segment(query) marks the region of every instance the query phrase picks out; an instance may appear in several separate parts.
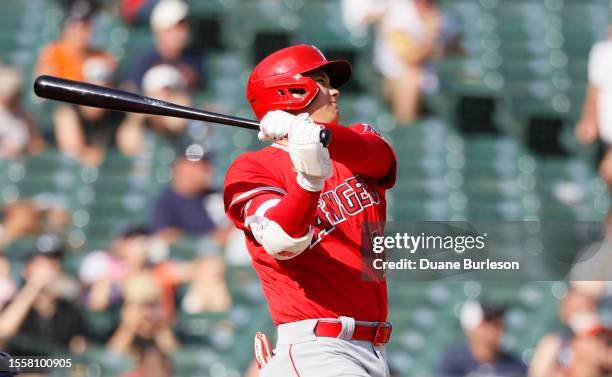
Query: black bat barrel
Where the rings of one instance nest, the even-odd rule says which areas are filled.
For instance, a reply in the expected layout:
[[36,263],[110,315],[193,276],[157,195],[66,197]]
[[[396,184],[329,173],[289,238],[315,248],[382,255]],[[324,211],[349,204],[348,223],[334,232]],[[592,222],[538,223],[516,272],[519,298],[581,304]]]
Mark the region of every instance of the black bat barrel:
[[[180,105],[117,89],[46,75],[38,77],[34,83],[34,91],[39,97],[81,105],[102,108],[119,111],[176,117],[217,123],[254,130],[259,130],[259,123],[254,120],[214,113]],[[323,129],[320,135],[321,143],[326,147],[331,140],[331,134],[329,130]]]

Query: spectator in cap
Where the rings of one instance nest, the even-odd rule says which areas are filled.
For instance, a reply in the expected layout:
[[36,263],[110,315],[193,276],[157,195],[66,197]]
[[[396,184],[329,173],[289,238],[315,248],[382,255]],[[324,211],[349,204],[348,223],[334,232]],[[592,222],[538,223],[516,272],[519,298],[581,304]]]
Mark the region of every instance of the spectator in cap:
[[225,230],[229,228],[229,223],[221,216],[224,212],[222,202],[221,193],[212,187],[214,167],[210,154],[206,154],[200,150],[202,154],[197,154],[198,145],[194,145],[178,156],[174,163],[171,185],[164,190],[155,203],[151,223],[152,230],[156,235],[160,236],[169,242],[173,242],[185,234],[193,236],[201,236],[218,233],[220,238],[223,239]]
[[95,57],[104,57],[109,59],[113,59],[111,55],[104,51],[91,46],[90,41],[92,33],[93,25],[94,10],[89,2],[82,0],[77,0],[72,4],[64,21],[60,38],[44,47],[39,57],[35,73],[36,75],[49,74],[69,79],[81,81],[85,79],[84,70],[84,65],[88,58]]
[[[74,302],[78,292],[66,277],[62,275],[62,251],[58,249],[53,249],[48,251],[34,250],[28,257],[23,271],[24,283],[18,292],[12,299],[0,312],[0,347],[5,344],[12,355],[49,355],[65,347],[73,352],[83,352],[86,346],[86,330],[85,323],[80,310]],[[18,335],[21,341],[14,339]]]
[[578,141],[585,144],[590,144],[600,138],[606,150],[600,165],[600,175],[612,187],[612,153],[610,148],[612,144],[612,114],[610,110],[612,106],[612,71],[609,67],[612,63],[612,9],[609,14],[608,36],[606,40],[598,42],[591,49],[588,60],[588,83],[581,117],[576,127],[575,132]]
[[[128,155],[137,155],[147,150],[146,145],[147,139],[145,135],[152,133],[160,139],[174,147],[179,147],[190,141],[190,128],[203,128],[203,123],[174,117],[130,113],[118,129],[118,145],[121,151]],[[142,83],[145,95],[155,98],[185,106],[192,106],[192,99],[187,89],[187,82],[175,66],[163,64],[149,69],[144,76]]]
[[526,366],[520,361],[502,349],[502,339],[504,332],[504,308],[495,304],[484,301],[470,300],[464,303],[460,313],[460,324],[467,338],[467,343],[451,346],[444,355],[441,361],[438,373],[441,376],[494,376],[498,377],[507,376],[523,376],[526,371]]
[[0,87],[0,158],[7,159],[13,159],[22,155],[28,152],[36,152],[41,150],[44,146],[44,142],[33,122],[32,118],[26,112],[21,103],[21,88],[23,83],[23,79],[21,73],[17,69],[0,64],[0,81],[2,84]]
[[[97,166],[103,162],[107,150],[115,145],[117,130],[124,117],[123,113],[100,108],[68,104],[61,104],[54,110],[53,115],[56,142],[62,152],[78,159],[86,166]],[[83,65],[83,77],[84,81],[103,86],[112,86],[112,79],[116,64],[114,60],[104,56],[97,56],[86,59]]]
[[200,89],[202,85],[202,77],[203,57],[202,53],[189,45],[191,34],[188,18],[189,12],[188,5],[180,0],[161,0],[154,7],[150,17],[150,25],[153,32],[155,45],[142,55],[141,59],[132,63],[132,68],[126,80],[132,87],[139,87],[143,82],[143,78],[148,70],[157,65],[164,64],[174,66],[181,74],[189,89]]

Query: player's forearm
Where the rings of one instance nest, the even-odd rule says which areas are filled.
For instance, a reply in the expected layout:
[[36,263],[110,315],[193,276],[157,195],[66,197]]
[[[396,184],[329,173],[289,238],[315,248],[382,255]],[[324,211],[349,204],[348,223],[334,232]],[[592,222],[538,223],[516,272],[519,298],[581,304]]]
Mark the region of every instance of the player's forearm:
[[287,195],[282,198],[278,204],[266,211],[265,216],[269,219],[274,221],[281,226],[286,233],[291,236],[296,238],[304,236],[308,231],[315,217],[317,209],[320,192],[311,192],[304,189],[296,183],[288,188]]
[[328,148],[332,159],[342,163],[354,172],[370,178],[378,179],[383,177],[389,173],[393,159],[392,152],[383,140],[373,135],[361,134],[356,132],[349,128],[340,125],[326,124],[325,127],[329,129],[333,133],[332,141]]

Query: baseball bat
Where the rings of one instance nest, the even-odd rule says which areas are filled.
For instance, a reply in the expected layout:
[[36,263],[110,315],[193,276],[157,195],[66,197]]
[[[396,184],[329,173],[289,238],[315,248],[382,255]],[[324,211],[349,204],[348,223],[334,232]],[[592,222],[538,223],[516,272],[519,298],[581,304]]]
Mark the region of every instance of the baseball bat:
[[[37,96],[49,99],[81,105],[120,111],[175,117],[194,120],[204,121],[255,130],[259,130],[259,123],[253,120],[201,110],[168,102],[138,94],[88,83],[46,75],[37,77],[34,83],[34,91]],[[331,131],[322,128],[320,135],[321,143],[326,147],[331,140]]]

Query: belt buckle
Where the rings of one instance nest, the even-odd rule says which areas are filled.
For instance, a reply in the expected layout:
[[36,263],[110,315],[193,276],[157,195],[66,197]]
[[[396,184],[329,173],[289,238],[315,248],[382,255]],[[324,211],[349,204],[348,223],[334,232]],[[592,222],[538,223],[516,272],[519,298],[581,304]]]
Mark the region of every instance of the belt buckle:
[[377,325],[373,343],[376,346],[388,343],[392,332],[392,325],[387,322]]

